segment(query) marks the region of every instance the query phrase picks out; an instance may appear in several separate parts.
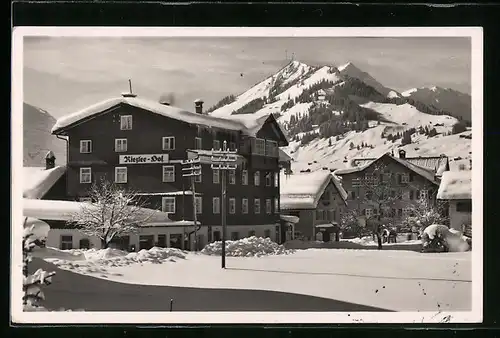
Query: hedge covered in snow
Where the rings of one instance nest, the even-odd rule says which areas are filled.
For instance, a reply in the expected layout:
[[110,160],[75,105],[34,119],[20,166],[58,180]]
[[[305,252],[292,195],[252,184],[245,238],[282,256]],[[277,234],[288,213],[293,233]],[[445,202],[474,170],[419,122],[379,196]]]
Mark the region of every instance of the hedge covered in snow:
[[[284,255],[292,253],[293,250],[286,249],[283,245],[279,245],[268,238],[264,238],[254,236],[233,241],[226,241],[226,255],[234,257],[246,257],[274,255]],[[201,253],[208,255],[222,255],[222,241],[216,241],[205,246]]]

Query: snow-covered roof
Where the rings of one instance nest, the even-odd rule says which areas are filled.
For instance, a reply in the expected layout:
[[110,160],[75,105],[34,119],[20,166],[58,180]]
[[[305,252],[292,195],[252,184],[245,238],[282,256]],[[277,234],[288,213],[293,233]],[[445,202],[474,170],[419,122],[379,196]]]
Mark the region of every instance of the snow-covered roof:
[[389,154],[383,154],[375,159],[370,159],[361,165],[348,168],[344,168],[338,169],[334,171],[334,175],[339,176],[352,173],[359,172],[363,171],[382,158],[382,157],[387,156],[397,162],[406,167],[410,170],[423,177],[435,184],[439,184],[436,179],[434,171],[430,169],[421,167],[401,158],[395,157]]
[[286,222],[295,223],[295,224],[299,222],[300,220],[300,218],[296,216],[290,215],[285,215],[281,214],[280,217],[280,219],[286,221]]
[[288,162],[292,160],[292,159],[285,151],[280,148],[279,149],[279,161],[282,162]]
[[240,131],[250,136],[254,136],[258,131],[269,115],[263,116],[257,119],[253,115],[253,122],[251,117],[248,117],[243,120],[232,118],[221,118],[210,115],[197,113],[188,111],[169,105],[165,105],[155,101],[134,97],[123,97],[123,96],[105,100],[71,114],[58,119],[51,131],[55,135],[63,129],[81,121],[81,120],[92,117],[120,104],[125,104],[149,111],[163,116],[186,122],[192,124],[201,125],[229,130]]
[[[242,124],[246,129],[248,134],[254,137],[262,127],[270,118],[274,119],[273,115],[269,114],[261,115],[257,117],[255,114],[250,113],[248,114],[234,114],[226,116],[225,119],[236,121]],[[285,138],[288,143],[289,139],[286,132],[276,120],[276,125]]]
[[280,183],[280,208],[285,210],[294,209],[312,209],[316,208],[319,199],[324,192],[329,183],[333,183],[339,193],[345,202],[347,194],[341,185],[340,181],[336,178],[328,171],[316,171],[316,172],[287,175],[281,172]]
[[61,177],[66,171],[66,166],[58,166],[51,169],[45,169],[45,167],[23,167],[23,198],[39,199],[43,198],[43,197]]
[[471,171],[447,171],[443,173],[440,185],[438,190],[437,197],[439,199],[453,200],[460,199],[472,199]]
[[[73,214],[79,212],[83,207],[92,209],[93,205],[86,202],[67,201],[57,200],[44,200],[23,198],[23,216],[35,218],[43,220],[67,221],[71,220]],[[148,223],[162,222],[167,224],[173,222],[173,221],[169,219],[167,213],[157,210],[143,208],[144,216],[148,217],[148,221],[144,226],[148,225]]]
[[[422,168],[431,170],[435,171],[437,176],[441,176],[443,172],[448,169],[449,160],[447,156],[420,156],[416,157],[406,157],[404,160]],[[375,158],[356,158],[351,161],[353,166],[363,166],[367,164],[371,163],[377,159]]]

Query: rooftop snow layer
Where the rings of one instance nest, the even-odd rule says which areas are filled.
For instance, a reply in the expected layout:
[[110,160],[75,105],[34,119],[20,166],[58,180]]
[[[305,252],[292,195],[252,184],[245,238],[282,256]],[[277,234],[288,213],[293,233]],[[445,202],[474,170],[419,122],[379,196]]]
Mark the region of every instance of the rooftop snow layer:
[[23,167],[23,197],[25,198],[38,199],[42,198],[59,179],[66,171],[66,166],[58,166],[52,169],[46,169],[43,167]]
[[447,171],[443,173],[443,174],[437,195],[437,199],[447,199],[451,200],[462,199],[472,199],[471,171]]
[[[73,214],[79,212],[83,207],[88,208],[93,208],[95,207],[87,202],[66,201],[58,200],[43,200],[23,198],[23,216],[35,218],[42,220],[52,220],[67,221],[71,220]],[[143,208],[144,212],[144,218],[149,217],[148,222],[143,226],[148,226],[148,223],[156,223],[161,222],[166,225],[173,222],[168,217],[167,213],[157,210]]]
[[[164,105],[158,102],[134,97],[119,97],[117,98],[108,99],[71,114],[58,119],[50,132],[55,133],[61,129],[71,125],[86,118],[96,115],[119,104],[126,104],[149,111],[167,117],[193,124],[201,125],[237,131],[241,130],[253,137],[258,130],[246,128],[243,123],[235,119],[228,119],[215,117],[210,115],[202,114],[186,111],[176,107]],[[246,124],[251,124],[248,120]]]
[[320,197],[329,183],[332,182],[335,186],[343,199],[346,200],[347,194],[341,185],[339,180],[334,177],[329,171],[317,171],[310,173],[305,173],[286,175],[282,173],[280,179],[280,209],[304,209],[315,208]]

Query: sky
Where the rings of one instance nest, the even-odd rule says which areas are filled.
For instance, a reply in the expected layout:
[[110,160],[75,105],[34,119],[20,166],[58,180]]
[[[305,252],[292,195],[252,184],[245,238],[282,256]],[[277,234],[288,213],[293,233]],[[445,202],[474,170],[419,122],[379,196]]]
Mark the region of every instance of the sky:
[[133,38],[101,37],[24,37],[24,60],[23,85],[25,102],[44,109],[57,118],[111,97],[115,97],[129,90],[128,78],[132,81],[133,92],[142,97],[157,100],[162,94],[171,93],[175,100],[173,104],[185,109],[194,110],[193,101],[198,98],[204,99],[206,109],[225,96],[231,94],[237,95],[276,72],[293,58],[310,65],[340,65],[351,62],[387,87],[400,91],[423,86],[439,86],[450,88],[470,94],[471,80],[471,49],[470,38],[428,37],[381,38],[323,37],[174,37],[137,37]]

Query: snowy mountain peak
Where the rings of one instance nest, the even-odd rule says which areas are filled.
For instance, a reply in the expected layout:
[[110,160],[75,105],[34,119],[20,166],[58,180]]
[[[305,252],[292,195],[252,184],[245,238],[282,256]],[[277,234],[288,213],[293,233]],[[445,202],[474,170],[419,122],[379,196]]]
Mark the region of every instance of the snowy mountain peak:
[[360,80],[366,84],[372,87],[376,90],[381,94],[388,97],[397,97],[400,95],[394,90],[386,87],[379,82],[368,73],[362,70],[351,62],[349,62],[339,67],[338,67],[340,74],[346,76],[356,78]]

